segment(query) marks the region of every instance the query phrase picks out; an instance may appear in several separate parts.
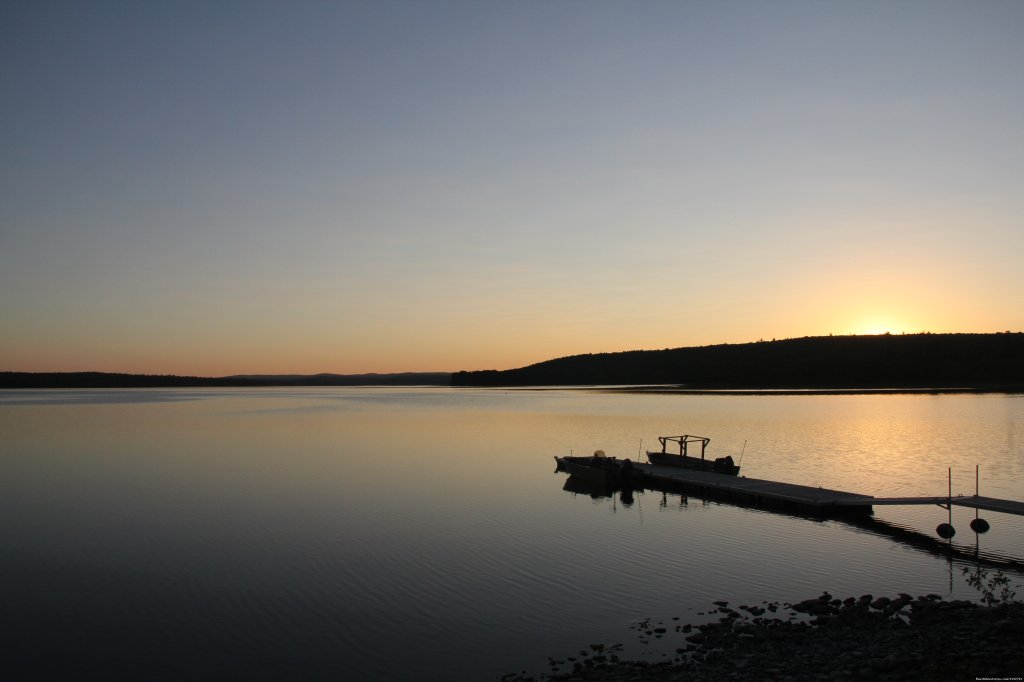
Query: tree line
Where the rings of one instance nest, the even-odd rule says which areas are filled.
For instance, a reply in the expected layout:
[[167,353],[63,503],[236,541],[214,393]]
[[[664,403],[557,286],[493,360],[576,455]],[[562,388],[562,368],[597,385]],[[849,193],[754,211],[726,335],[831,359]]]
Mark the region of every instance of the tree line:
[[164,388],[187,387],[262,387],[285,386],[348,386],[371,385],[384,386],[407,385],[450,385],[450,373],[412,373],[341,375],[335,374],[299,375],[263,375],[210,377],[89,372],[60,372],[46,373],[24,372],[0,372],[0,388]]
[[590,354],[565,357],[511,370],[462,371],[452,375],[453,386],[599,385],[667,384],[698,388],[1007,388],[1024,387],[1024,332],[988,334],[930,334],[839,336],[815,337],[659,350]]

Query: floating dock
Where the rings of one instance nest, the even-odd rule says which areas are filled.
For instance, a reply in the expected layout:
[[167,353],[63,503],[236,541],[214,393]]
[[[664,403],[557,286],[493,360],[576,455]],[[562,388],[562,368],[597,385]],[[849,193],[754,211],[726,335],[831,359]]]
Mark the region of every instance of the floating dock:
[[[969,496],[959,495],[951,497],[944,496],[868,498],[872,505],[910,505],[933,504],[944,507],[947,503],[956,506],[960,506],[982,510],[1019,515],[1024,516],[1024,502],[1000,499],[975,495]],[[837,505],[851,504],[847,501],[837,501]]]
[[938,505],[944,507],[948,504],[1004,513],[1024,515],[1024,502],[976,496],[876,497],[837,490],[715,473],[671,466],[639,463],[633,465],[636,471],[642,473],[641,485],[654,489],[668,488],[687,491],[748,504],[782,506],[823,515],[838,514],[871,514],[873,505]]

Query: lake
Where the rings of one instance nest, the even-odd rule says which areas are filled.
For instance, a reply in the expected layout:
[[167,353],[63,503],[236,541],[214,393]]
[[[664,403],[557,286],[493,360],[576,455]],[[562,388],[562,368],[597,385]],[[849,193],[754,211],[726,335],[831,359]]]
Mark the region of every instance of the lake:
[[953,493],[974,494],[977,464],[982,495],[1024,500],[1024,395],[721,395],[643,394],[562,389],[299,388],[283,389],[0,391],[0,591],[4,623],[3,672],[16,678],[490,680],[512,671],[546,672],[548,655],[561,658],[593,643],[623,643],[627,654],[659,658],[679,642],[639,642],[634,625],[641,620],[698,622],[716,599],[735,604],[802,600],[828,590],[837,596],[927,594],[978,599],[961,574],[973,550],[990,559],[1024,562],[1024,518],[983,512],[993,529],[981,537],[968,529],[974,510],[953,508],[955,556],[936,542],[907,542],[905,536],[931,538],[948,513],[938,506],[876,507],[873,523],[818,520],[649,491],[635,495],[633,503],[564,491],[565,474],[554,472],[554,455],[600,450],[634,458],[662,435],[710,435],[709,456],[734,455],[744,475],[882,496],[946,494],[948,467],[952,467]]

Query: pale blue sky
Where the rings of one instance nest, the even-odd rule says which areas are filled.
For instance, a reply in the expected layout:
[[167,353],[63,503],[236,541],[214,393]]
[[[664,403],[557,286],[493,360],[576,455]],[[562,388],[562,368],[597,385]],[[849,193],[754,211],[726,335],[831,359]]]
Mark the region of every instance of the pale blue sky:
[[0,321],[0,369],[198,373],[445,370],[512,367],[567,354],[871,331],[995,331],[1024,329],[1024,2],[8,2],[0,4]]

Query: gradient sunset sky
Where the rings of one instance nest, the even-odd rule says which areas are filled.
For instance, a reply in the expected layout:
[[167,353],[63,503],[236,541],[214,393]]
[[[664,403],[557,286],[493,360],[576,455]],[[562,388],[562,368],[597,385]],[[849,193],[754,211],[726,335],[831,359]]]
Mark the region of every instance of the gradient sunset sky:
[[1024,1],[474,2],[185,1],[67,2],[5,0],[0,6],[0,371],[86,370],[189,374],[433,371],[514,367],[577,353],[728,343],[829,334],[1024,330]]

